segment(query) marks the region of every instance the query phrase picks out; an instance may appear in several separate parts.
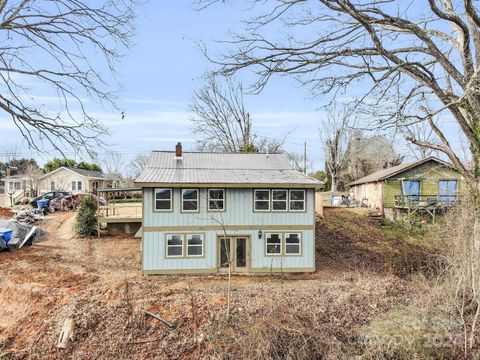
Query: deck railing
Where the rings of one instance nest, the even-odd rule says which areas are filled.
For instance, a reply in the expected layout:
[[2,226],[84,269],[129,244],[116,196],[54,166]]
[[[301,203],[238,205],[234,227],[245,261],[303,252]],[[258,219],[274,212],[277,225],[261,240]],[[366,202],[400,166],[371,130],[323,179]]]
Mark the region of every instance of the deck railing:
[[394,195],[394,204],[396,208],[429,208],[444,207],[453,205],[457,199],[457,195]]
[[131,203],[133,204],[110,205],[100,206],[98,210],[98,217],[103,219],[122,218],[129,218],[142,219],[142,203]]

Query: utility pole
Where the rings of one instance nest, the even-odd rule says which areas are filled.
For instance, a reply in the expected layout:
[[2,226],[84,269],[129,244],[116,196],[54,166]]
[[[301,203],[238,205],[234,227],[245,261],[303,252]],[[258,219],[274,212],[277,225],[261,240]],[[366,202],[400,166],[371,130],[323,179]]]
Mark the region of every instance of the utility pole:
[[304,162],[304,174],[307,174],[307,144],[305,140],[304,145],[304,160],[303,158]]

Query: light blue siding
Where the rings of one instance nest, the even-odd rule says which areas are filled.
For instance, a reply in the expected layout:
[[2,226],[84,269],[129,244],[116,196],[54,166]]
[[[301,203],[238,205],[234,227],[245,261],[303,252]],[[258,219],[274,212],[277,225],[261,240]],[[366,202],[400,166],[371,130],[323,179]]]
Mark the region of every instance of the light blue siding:
[[[207,212],[206,189],[200,189],[200,211],[196,213],[181,213],[181,189],[174,189],[173,212],[154,212],[153,207],[153,189],[144,188],[144,215],[143,226],[145,230],[143,234],[143,267],[144,271],[169,270],[195,270],[216,271],[217,261],[218,236],[224,236],[224,231],[211,229],[197,230],[174,231],[158,229],[154,231],[148,231],[149,227],[214,226],[219,226],[219,222],[226,226],[249,226],[249,230],[227,230],[227,236],[234,237],[248,237],[251,244],[249,248],[250,266],[253,270],[258,270],[290,268],[311,269],[315,268],[314,248],[314,189],[306,189],[306,212],[253,212],[253,189],[226,189],[226,212]],[[201,233],[205,235],[204,246],[204,258],[165,258],[165,251],[166,233]],[[265,256],[265,236],[266,232],[302,232],[302,254],[298,256]],[[311,229],[293,230],[287,229],[293,225],[309,227]],[[275,226],[275,230],[264,229],[264,226]],[[263,234],[262,240],[257,237],[260,229]]]
[[[205,243],[204,248],[205,254],[205,258],[165,258],[165,239],[167,234],[172,232],[154,231],[144,233],[143,254],[143,264],[144,270],[166,270],[181,269],[188,270],[199,269],[216,271],[217,261],[216,255],[218,236],[224,236],[223,231],[202,231],[205,235]],[[258,269],[305,268],[312,268],[315,266],[314,255],[314,234],[313,230],[290,231],[284,230],[276,230],[271,232],[298,232],[302,233],[302,256],[265,256],[265,235],[259,240],[257,230],[241,230],[239,231],[227,231],[227,236],[233,237],[237,236],[241,237],[245,236],[249,237],[251,244],[251,251],[250,256],[252,269]]]
[[153,212],[153,189],[144,188],[144,200],[145,204],[143,226],[145,227],[168,226],[193,226],[212,225],[219,226],[218,221],[220,221],[225,225],[313,225],[314,203],[314,191],[309,188],[306,192],[306,212],[253,212],[253,189],[226,189],[226,212],[207,212],[206,189],[201,189],[200,194],[200,213],[181,213],[181,189],[174,189],[173,212]]

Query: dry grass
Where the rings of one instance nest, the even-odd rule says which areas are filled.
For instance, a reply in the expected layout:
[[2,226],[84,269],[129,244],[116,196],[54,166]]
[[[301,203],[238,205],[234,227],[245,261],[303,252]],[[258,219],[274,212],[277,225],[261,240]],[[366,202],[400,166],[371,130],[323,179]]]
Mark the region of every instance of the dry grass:
[[[232,305],[230,319],[225,318],[227,281],[223,276],[191,277],[187,276],[145,277],[140,275],[139,241],[129,238],[79,239],[73,237],[70,229],[74,219],[68,214],[52,215],[47,228],[50,232],[49,239],[15,254],[0,253],[4,274],[0,281],[0,354],[5,353],[7,359],[44,359],[48,358],[75,359],[142,359],[147,358],[170,359],[199,358],[212,359],[331,359],[388,357],[396,359],[402,346],[387,347],[384,343],[388,337],[373,342],[375,331],[392,334],[398,321],[405,321],[402,331],[409,332],[408,323],[418,315],[413,311],[430,288],[425,282],[416,282],[421,266],[409,266],[406,272],[397,270],[387,255],[397,246],[404,246],[404,241],[389,234],[387,230],[365,222],[363,215],[341,211],[327,213],[327,219],[320,222],[317,249],[317,274],[308,275],[260,276],[234,277],[232,281]],[[57,350],[55,345],[63,321],[67,316],[75,319],[75,337],[66,350]],[[172,331],[156,319],[145,316],[144,309],[156,313],[174,324]],[[403,354],[427,354],[420,345]],[[403,248],[416,254],[419,246],[408,244]],[[439,317],[424,317],[428,326]],[[394,264],[403,256],[393,251]],[[436,308],[430,304],[422,303],[425,308]]]

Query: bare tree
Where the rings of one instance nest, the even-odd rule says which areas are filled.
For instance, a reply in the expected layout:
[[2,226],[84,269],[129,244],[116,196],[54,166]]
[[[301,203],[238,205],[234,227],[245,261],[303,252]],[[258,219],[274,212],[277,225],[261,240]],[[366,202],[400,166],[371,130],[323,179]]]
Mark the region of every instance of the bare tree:
[[[374,115],[367,126],[373,128],[396,128],[426,122],[435,134],[435,139],[431,141],[420,140],[413,136],[407,137],[410,142],[445,154],[456,169],[460,171],[473,190],[480,191],[480,128],[479,68],[480,64],[480,15],[472,0],[428,0],[426,4],[397,0],[320,0],[314,3],[301,0],[290,0],[279,2],[254,0],[253,8],[264,12],[247,20],[247,30],[234,36],[230,43],[231,47],[223,57],[211,59],[220,66],[218,73],[231,75],[242,69],[251,68],[258,75],[254,90],[261,91],[273,75],[293,75],[317,94],[338,96],[355,86],[356,112]],[[455,121],[470,146],[475,166],[473,172],[465,166],[451,145],[451,139],[442,119],[447,115]],[[273,24],[281,21],[286,29],[303,29],[293,34],[287,31],[285,41],[270,39],[271,33],[266,30]],[[208,7],[219,0],[200,1],[199,7]]]
[[107,152],[103,160],[101,161],[103,162],[106,173],[115,174],[122,174],[124,169],[125,162],[124,159],[123,154],[119,152],[110,151],[108,152]]
[[145,155],[141,154],[143,155],[137,155],[134,159],[130,161],[129,166],[129,170],[130,172],[129,177],[134,179],[138,177],[143,171],[147,166],[149,159],[149,155]]
[[254,130],[250,113],[246,110],[243,98],[244,89],[241,83],[236,83],[230,78],[225,78],[223,86],[216,77],[210,76],[207,84],[195,93],[190,109],[193,113],[192,121],[194,133],[201,135],[204,138],[197,142],[197,149],[201,151],[250,152],[262,152],[279,153],[286,137],[282,140],[259,136]]
[[[432,128],[425,122],[420,122],[422,123],[414,124],[411,126],[407,126],[403,128],[404,135],[409,138],[428,143],[435,141],[435,134]],[[407,146],[412,154],[416,157],[417,160],[425,159],[429,157],[437,155],[438,151],[431,148],[422,146],[418,146],[407,140]]]
[[339,113],[330,112],[326,121],[324,121],[320,130],[320,135],[323,142],[326,168],[331,178],[331,191],[334,192],[337,190],[337,180],[340,176],[342,172],[346,171],[348,167],[348,163],[350,155],[350,133],[351,129],[349,123],[351,116],[346,107]]
[[194,113],[192,120],[194,132],[203,136],[205,143],[216,149],[228,152],[251,151],[253,146],[252,121],[249,114],[244,105],[242,84],[235,84],[232,79],[228,78],[225,81],[225,87],[221,85],[216,77],[210,77],[207,85],[195,92],[193,101],[189,109]]
[[[4,0],[0,2],[0,32],[3,40],[0,49],[0,82],[3,88],[0,98],[0,111],[9,116],[31,148],[40,151],[44,143],[64,154],[65,147],[78,151],[93,152],[93,145],[103,145],[101,138],[106,130],[87,108],[89,98],[105,104],[115,105],[116,95],[108,85],[109,73],[115,76],[115,66],[121,55],[121,49],[131,47],[134,19],[134,8],[137,0],[101,0],[92,2],[81,0],[10,1]],[[45,104],[43,96],[52,94],[56,99],[52,105]],[[97,60],[92,63],[92,56]]]
[[349,138],[350,149],[348,163],[348,175],[350,181],[355,180],[368,175],[376,171],[386,168],[398,165],[402,162],[403,156],[397,153],[391,141],[386,136],[378,135],[367,136],[363,131],[355,130],[350,133]]

